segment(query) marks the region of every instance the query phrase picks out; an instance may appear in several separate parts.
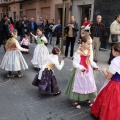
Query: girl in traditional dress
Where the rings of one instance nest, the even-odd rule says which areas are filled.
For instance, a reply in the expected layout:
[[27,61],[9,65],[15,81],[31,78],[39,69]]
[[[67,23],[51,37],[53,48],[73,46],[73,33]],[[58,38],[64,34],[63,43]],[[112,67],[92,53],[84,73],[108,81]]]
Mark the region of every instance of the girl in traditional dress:
[[47,39],[44,35],[43,33],[43,29],[42,28],[38,28],[37,30],[37,34],[39,35],[36,36],[31,33],[30,34],[36,39],[37,43],[37,45],[34,51],[33,59],[31,61],[35,68],[41,68],[44,62],[49,54],[49,52],[47,48],[44,43],[47,43]]
[[91,66],[95,69],[97,70],[98,68],[95,62],[93,62],[93,53],[90,46],[91,46],[91,38],[87,36],[84,36],[81,41],[81,46],[79,50],[75,52],[73,61],[73,65],[75,69],[73,69],[70,79],[70,80],[67,86],[66,92],[65,94],[69,96],[73,101],[73,105],[77,108],[81,108],[81,107],[78,103],[78,101],[85,101],[91,104],[90,99],[92,99],[96,97],[96,86],[94,78],[93,71],[91,67]]
[[112,54],[116,57],[112,60],[108,70],[105,67],[102,72],[103,72],[103,73],[106,78],[106,79],[110,80],[106,86],[104,86],[100,92],[95,100],[95,101],[92,106],[91,111],[91,112],[93,115],[101,120],[120,120],[120,43],[116,43],[113,47],[112,50]]
[[28,69],[28,66],[22,55],[20,51],[23,51],[28,52],[28,49],[25,49],[20,46],[16,38],[17,38],[17,32],[18,31],[14,30],[10,32],[10,37],[7,41],[5,46],[6,50],[6,52],[1,63],[1,68],[6,70],[7,71],[8,71],[7,77],[14,77],[14,75],[12,75],[12,71],[17,71],[18,73],[18,77],[22,77],[24,75],[20,72],[23,68],[23,70]]
[[59,63],[58,57],[60,54],[61,53],[59,48],[58,47],[54,47],[52,51],[52,54],[49,55],[46,60],[45,64],[44,64],[39,72],[39,74],[37,74],[32,84],[35,86],[37,86],[39,88],[39,92],[42,94],[58,95],[61,93],[59,90],[57,83],[57,81],[53,70],[55,66],[58,70],[61,70],[64,65],[64,60],[61,61],[61,63]]

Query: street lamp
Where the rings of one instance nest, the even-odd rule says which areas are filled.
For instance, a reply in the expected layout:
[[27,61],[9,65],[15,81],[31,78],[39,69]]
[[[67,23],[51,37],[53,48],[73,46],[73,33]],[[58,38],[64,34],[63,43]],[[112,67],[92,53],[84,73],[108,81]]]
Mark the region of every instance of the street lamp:
[[65,2],[68,0],[61,0],[63,1],[63,5],[62,18],[62,33],[61,46],[61,53],[64,53],[63,47],[64,37],[64,30],[65,18]]

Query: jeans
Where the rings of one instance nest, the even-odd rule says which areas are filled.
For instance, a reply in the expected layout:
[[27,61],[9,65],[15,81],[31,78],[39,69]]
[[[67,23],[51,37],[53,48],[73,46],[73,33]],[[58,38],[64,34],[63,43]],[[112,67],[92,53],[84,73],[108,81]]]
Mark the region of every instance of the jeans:
[[49,41],[51,45],[52,39],[52,32],[49,32],[48,35]]
[[57,38],[56,45],[59,45],[60,43],[60,35],[62,34],[57,34]]

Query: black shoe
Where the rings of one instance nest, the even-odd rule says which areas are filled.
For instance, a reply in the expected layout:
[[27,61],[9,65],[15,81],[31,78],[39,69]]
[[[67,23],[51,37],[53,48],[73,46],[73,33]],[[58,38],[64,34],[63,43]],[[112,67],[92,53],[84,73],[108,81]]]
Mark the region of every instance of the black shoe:
[[95,60],[93,61],[96,63],[99,61]]
[[59,92],[54,94],[54,96],[60,95],[61,93],[61,91],[59,91]]
[[109,60],[108,62],[109,66],[111,62]]
[[75,58],[73,57],[68,57],[72,60]]
[[64,56],[63,59],[63,60],[68,57]]

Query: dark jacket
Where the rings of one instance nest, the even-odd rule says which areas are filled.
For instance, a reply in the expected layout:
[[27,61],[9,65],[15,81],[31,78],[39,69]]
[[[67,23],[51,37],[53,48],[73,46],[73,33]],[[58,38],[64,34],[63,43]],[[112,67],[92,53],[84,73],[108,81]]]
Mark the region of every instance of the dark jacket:
[[62,34],[62,25],[60,24],[58,24],[57,28],[57,32],[58,34]]
[[52,29],[54,25],[54,23],[49,23],[49,32],[52,32]]
[[16,30],[17,28],[18,34],[19,35],[21,35],[21,30],[20,29],[21,25],[21,21],[17,21],[15,25]]
[[5,31],[4,27],[6,26],[4,24],[1,20],[0,23],[0,45],[2,45],[5,39]]
[[[10,29],[9,31],[9,26],[8,22],[3,19],[1,21],[3,25],[3,30],[5,35],[5,39],[6,41],[9,37],[9,35]],[[6,22],[7,22],[7,23],[6,24]]]
[[[100,32],[99,33],[100,41],[102,41],[104,36],[105,30],[105,25],[102,23],[101,22],[99,28]],[[96,27],[98,24],[97,23],[93,23],[91,26],[90,30],[91,34],[91,38],[93,39],[95,33]]]
[[49,29],[49,25],[47,24],[45,25],[43,24],[39,27],[43,28],[44,32],[43,32],[46,38],[48,38]]
[[24,24],[22,24],[22,21],[20,27],[21,35],[27,34],[28,36],[30,32],[30,25],[28,21],[24,21]]
[[32,30],[32,22],[30,22],[30,32],[35,31],[37,31],[37,25],[35,21],[34,23],[34,30]]
[[9,24],[6,24],[4,27],[5,36],[5,40],[8,40],[9,38],[9,32],[10,32],[9,28]]
[[[79,30],[78,25],[79,24],[75,22],[74,24],[73,33],[73,37],[77,37],[77,33]],[[69,27],[68,24],[65,28],[65,33],[67,33],[67,35],[69,31]],[[70,23],[69,22],[69,24],[70,24]]]

